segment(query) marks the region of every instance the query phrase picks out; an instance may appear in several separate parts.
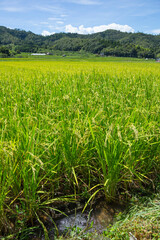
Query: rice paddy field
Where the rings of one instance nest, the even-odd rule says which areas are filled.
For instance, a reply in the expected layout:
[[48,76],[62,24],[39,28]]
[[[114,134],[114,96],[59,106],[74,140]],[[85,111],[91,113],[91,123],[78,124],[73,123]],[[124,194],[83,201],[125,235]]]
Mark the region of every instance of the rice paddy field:
[[154,192],[159,188],[160,174],[160,64],[155,62],[131,61],[97,61],[84,59],[64,60],[14,60],[0,61],[0,236],[6,236],[34,226],[35,218],[45,230],[42,215],[46,217],[50,209],[58,209],[58,203],[65,201],[76,201],[82,199],[89,202],[99,194],[104,195],[107,202],[118,201],[128,201],[133,192]]

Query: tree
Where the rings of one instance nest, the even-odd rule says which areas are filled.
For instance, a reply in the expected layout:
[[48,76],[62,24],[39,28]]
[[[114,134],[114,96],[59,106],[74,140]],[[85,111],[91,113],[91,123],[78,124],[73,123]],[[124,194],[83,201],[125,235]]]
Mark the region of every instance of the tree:
[[5,46],[1,46],[0,49],[0,53],[1,57],[9,57],[10,56],[10,52],[8,48]]

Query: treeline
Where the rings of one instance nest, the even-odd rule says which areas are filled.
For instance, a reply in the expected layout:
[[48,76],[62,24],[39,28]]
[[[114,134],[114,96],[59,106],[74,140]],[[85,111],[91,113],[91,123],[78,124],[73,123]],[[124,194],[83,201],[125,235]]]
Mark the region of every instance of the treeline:
[[156,53],[153,48],[145,48],[138,45],[136,45],[132,43],[120,43],[119,41],[115,41],[100,39],[99,38],[95,39],[83,39],[75,38],[77,39],[67,38],[63,38],[59,40],[54,42],[54,44],[52,48],[54,50],[75,51],[81,51],[81,50],[95,54],[99,54],[109,56],[129,57],[148,58],[154,58],[156,57]]
[[29,32],[17,29],[9,29],[5,27],[0,27],[0,56],[3,57],[12,56],[19,53],[24,52],[50,52],[54,53],[55,50],[64,51],[70,51],[74,52],[79,51],[84,51],[89,52],[95,54],[99,54],[109,56],[131,57],[146,58],[154,58],[160,55],[160,35],[155,35],[139,33],[126,33],[114,30],[109,30],[99,33],[94,34],[86,35],[67,33],[59,33],[46,37]]

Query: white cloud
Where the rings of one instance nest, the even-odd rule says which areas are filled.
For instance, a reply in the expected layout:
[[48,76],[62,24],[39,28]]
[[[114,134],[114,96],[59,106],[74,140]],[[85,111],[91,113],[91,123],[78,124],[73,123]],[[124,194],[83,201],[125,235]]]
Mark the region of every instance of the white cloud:
[[47,25],[48,25],[48,22],[40,22],[40,24]]
[[59,16],[63,18],[69,16],[65,14],[62,14]]
[[78,27],[75,27],[70,24],[71,25],[66,25],[65,27],[65,31],[67,32],[83,34],[90,34],[104,31],[109,29],[118,30],[122,32],[134,32],[134,29],[131,27],[127,25],[122,25],[114,23],[107,25],[103,25],[91,27],[88,27],[86,28],[82,25]]
[[51,31],[52,30],[56,27],[53,25],[48,25],[48,27]]
[[20,5],[18,0],[0,0],[0,9],[1,11],[14,12],[19,12],[26,11],[27,9],[24,4],[22,6]]
[[64,24],[64,22],[62,21],[56,21],[57,24]]
[[160,29],[156,29],[152,30],[152,33],[156,34],[160,34]]
[[24,11],[24,9],[19,7],[5,7],[1,8],[1,10],[9,12],[20,12]]
[[130,2],[124,2],[124,5],[122,4],[117,7],[124,9],[128,8],[132,8],[137,7],[135,8],[140,8],[145,6],[145,4],[143,1],[142,3],[134,2],[128,1]]
[[63,26],[59,26],[61,27],[58,26],[53,29],[57,30],[59,32],[64,32],[65,31],[65,27]]
[[92,0],[68,0],[68,2],[75,3],[75,4],[88,5],[98,5],[102,4],[98,1]]
[[55,32],[50,32],[46,30],[45,29],[42,33],[43,36],[49,36],[55,34]]
[[55,17],[52,17],[48,18],[48,20],[52,21],[56,21],[59,20],[57,21],[61,20],[61,18]]
[[142,11],[135,11],[137,12],[133,14],[130,16],[137,17],[146,17],[150,15],[152,15],[158,13],[159,13],[159,9],[146,9]]
[[47,6],[36,6],[35,9],[36,9],[43,12],[48,12],[56,14],[61,14],[62,13],[62,9],[56,6],[49,6],[45,5]]

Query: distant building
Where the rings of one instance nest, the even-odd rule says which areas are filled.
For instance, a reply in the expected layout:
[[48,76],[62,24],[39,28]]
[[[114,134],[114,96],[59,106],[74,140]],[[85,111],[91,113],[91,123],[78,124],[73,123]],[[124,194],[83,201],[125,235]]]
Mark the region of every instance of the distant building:
[[43,53],[33,53],[30,55],[35,56],[43,56],[47,54]]
[[102,53],[101,51],[100,56],[104,56],[105,55],[103,51]]

